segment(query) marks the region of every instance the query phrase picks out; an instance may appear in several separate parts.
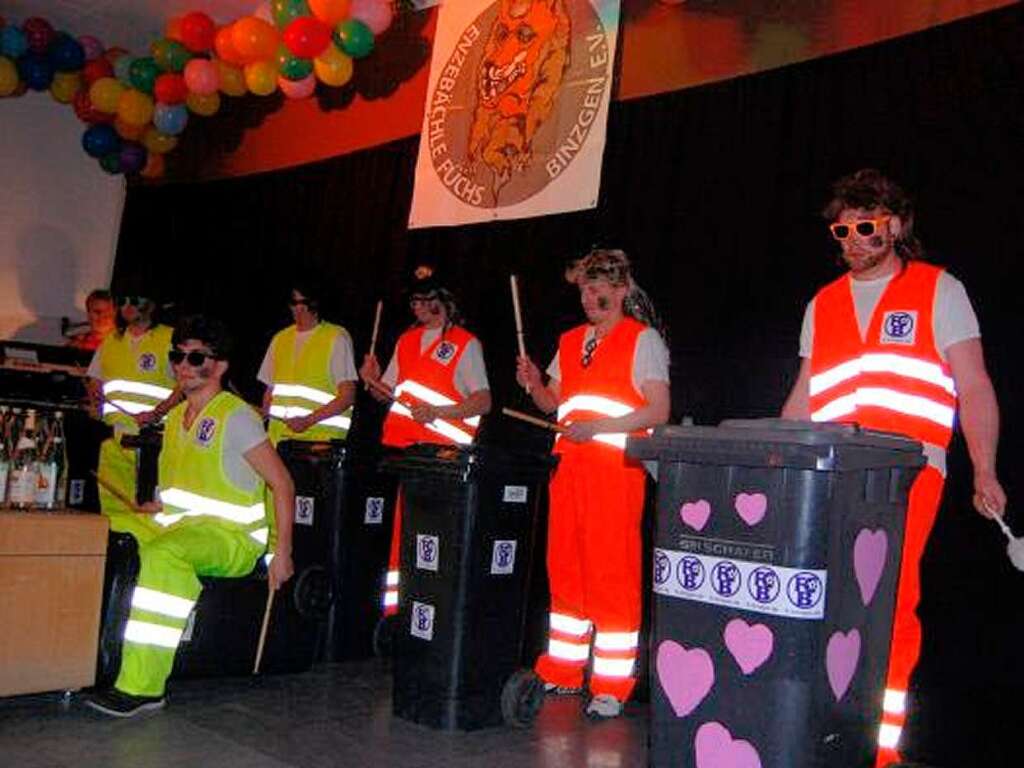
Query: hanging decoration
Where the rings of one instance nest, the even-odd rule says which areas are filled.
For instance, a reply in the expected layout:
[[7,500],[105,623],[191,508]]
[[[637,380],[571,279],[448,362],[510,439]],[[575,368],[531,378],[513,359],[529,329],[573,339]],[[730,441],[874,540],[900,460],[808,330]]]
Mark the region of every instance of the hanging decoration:
[[69,105],[85,127],[81,147],[108,173],[158,178],[164,174],[165,155],[174,149],[193,116],[208,117],[217,113],[224,97],[267,96],[279,90],[289,99],[310,99],[318,86],[341,87],[353,77],[354,61],[372,54],[376,38],[389,28],[395,16],[394,0],[271,0],[268,13],[244,16],[219,26],[206,13],[194,11],[167,19],[163,36],[153,41],[143,55],[136,56],[119,47],[106,47],[94,36],[77,37],[55,29],[47,20],[34,16],[19,24],[0,18],[0,97],[18,97],[30,91],[47,91],[59,103]]

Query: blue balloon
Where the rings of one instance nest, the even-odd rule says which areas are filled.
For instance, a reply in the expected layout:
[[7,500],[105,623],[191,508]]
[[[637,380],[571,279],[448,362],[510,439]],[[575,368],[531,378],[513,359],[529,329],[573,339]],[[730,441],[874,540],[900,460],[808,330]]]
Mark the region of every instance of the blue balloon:
[[62,32],[57,34],[50,47],[48,55],[53,66],[58,72],[74,72],[80,70],[85,62],[85,52],[83,46],[74,38],[66,33]]
[[19,57],[28,50],[28,43],[24,32],[18,27],[12,25],[4,26],[0,33],[0,53],[10,58],[15,59]]
[[29,53],[19,58],[17,64],[20,79],[24,81],[29,89],[39,91],[47,90],[52,83],[54,74],[53,66],[45,55]]
[[126,54],[117,58],[113,66],[114,74],[117,80],[128,86],[132,86],[131,79],[131,68],[136,58]]
[[179,135],[184,129],[188,120],[188,111],[184,105],[171,105],[158,103],[155,108],[152,121],[159,132],[169,135]]
[[82,139],[82,145],[87,154],[95,158],[99,158],[119,151],[121,144],[120,138],[113,127],[106,123],[91,125],[84,133]]

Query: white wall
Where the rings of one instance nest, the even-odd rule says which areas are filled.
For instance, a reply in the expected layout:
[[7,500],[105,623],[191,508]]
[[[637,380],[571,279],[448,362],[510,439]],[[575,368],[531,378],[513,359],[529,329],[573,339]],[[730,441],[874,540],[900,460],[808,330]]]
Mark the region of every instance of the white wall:
[[81,136],[86,126],[76,118],[70,106],[58,104],[46,93],[29,93],[21,97],[0,100],[0,337],[59,343],[59,318],[67,315],[77,320],[84,318],[84,298],[92,288],[109,286],[125,194],[124,177],[107,175],[81,148]]

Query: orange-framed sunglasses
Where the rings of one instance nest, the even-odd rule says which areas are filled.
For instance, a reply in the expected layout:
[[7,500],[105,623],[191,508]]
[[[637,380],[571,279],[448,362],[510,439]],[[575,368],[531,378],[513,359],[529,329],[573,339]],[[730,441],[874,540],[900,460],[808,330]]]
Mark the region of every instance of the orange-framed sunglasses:
[[829,225],[832,235],[836,240],[841,241],[845,240],[850,237],[854,231],[859,235],[863,237],[869,237],[874,235],[882,225],[892,217],[888,215],[870,219],[863,219],[852,222],[837,222]]

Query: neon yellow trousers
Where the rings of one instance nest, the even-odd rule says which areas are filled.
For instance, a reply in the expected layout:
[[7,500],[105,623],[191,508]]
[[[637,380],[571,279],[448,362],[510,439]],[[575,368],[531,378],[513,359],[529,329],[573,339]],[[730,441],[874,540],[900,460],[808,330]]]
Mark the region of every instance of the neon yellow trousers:
[[[101,478],[121,491],[130,499],[134,499],[136,495],[136,468],[137,456],[136,451],[121,447],[116,436],[103,441],[101,445],[98,472]],[[161,529],[149,517],[134,513],[128,506],[100,485],[98,489],[101,511],[110,521],[111,532],[128,533],[134,536],[140,543]]]

